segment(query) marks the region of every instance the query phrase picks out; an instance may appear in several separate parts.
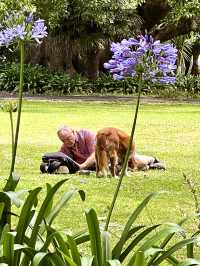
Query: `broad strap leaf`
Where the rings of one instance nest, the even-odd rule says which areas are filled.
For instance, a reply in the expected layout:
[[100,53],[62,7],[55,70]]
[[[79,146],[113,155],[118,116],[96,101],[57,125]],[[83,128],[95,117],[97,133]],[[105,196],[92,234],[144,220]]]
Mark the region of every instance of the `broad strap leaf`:
[[94,257],[88,257],[90,256],[86,257],[85,256],[81,258],[81,266],[92,266],[93,258]]
[[[49,191],[44,200],[40,209],[33,227],[29,243],[29,247],[32,248],[36,247],[35,246],[39,231],[40,227],[41,224],[43,220],[43,216],[46,211],[51,203],[52,198],[57,191],[63,184],[68,179],[64,179],[54,185]],[[29,261],[29,258],[26,256],[24,256],[22,265],[28,265]]]
[[200,265],[200,260],[195,259],[191,258],[189,258],[184,261],[178,264],[177,266],[191,266]]
[[133,212],[125,226],[124,230],[123,231],[117,247],[113,252],[113,258],[117,258],[118,259],[121,253],[123,246],[127,240],[129,232],[129,231],[131,228],[131,227],[139,215],[149,202],[151,199],[163,192],[162,191],[160,192],[154,192],[148,195],[141,203]]
[[110,235],[107,231],[103,231],[101,234],[102,240],[102,245],[103,265],[106,265],[108,261],[112,259],[111,246],[110,239]]
[[80,255],[78,251],[76,243],[71,236],[67,235],[67,242],[71,251],[71,254],[74,262],[79,266],[81,266],[81,260]]
[[3,244],[3,255],[7,260],[8,261],[8,265],[13,265],[14,259],[14,236],[11,232],[7,232],[4,237]]
[[191,243],[197,243],[199,240],[199,238],[189,238],[191,239],[186,239],[181,241],[177,243],[166,251],[161,254],[159,258],[154,261],[154,265],[157,266],[155,265],[160,265],[161,263],[162,262],[170,256],[175,252],[178,250]]
[[144,252],[140,251],[139,250],[136,254],[135,263],[134,261],[134,266],[145,266],[145,257]]
[[99,224],[96,213],[94,210],[95,209],[90,209],[85,212],[86,214],[86,218],[89,232],[92,255],[94,258],[94,265],[97,266],[101,266],[102,264],[102,253],[101,240],[101,236],[100,231]]
[[134,238],[123,252],[119,257],[119,259],[122,263],[123,261],[133,249],[137,246],[140,241],[144,241],[145,237],[149,234],[159,226],[161,225],[154,225],[152,226],[147,228],[139,234]]

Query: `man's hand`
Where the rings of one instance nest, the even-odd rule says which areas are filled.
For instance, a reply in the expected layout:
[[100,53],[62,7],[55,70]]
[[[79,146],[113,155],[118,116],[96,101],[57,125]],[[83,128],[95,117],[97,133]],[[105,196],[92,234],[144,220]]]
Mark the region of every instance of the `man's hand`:
[[93,152],[84,163],[80,164],[79,163],[80,170],[87,170],[89,168],[94,166],[95,164],[95,152]]

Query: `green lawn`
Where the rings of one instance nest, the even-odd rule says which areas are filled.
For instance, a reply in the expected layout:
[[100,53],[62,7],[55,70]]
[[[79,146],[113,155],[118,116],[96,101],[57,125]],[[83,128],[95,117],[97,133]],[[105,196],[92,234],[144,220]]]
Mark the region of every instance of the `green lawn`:
[[[194,202],[192,196],[183,180],[183,172],[199,184],[200,156],[200,140],[199,136],[200,128],[200,105],[184,104],[141,104],[135,138],[138,152],[156,156],[167,164],[167,171],[152,171],[132,173],[129,177],[125,177],[121,189],[111,220],[111,227],[116,233],[127,219],[131,212],[146,195],[153,191],[165,190],[169,193],[163,194],[151,203],[140,218],[140,222],[147,224],[167,221],[176,222],[186,215],[194,212]],[[128,132],[131,128],[134,108],[134,104],[110,103],[92,103],[46,102],[24,101],[16,165],[16,171],[21,175],[21,181],[18,187],[32,189],[38,186],[43,186],[42,198],[45,192],[45,183],[53,184],[67,176],[61,175],[43,175],[39,173],[39,166],[43,153],[58,150],[60,143],[56,135],[57,128],[64,123],[76,128],[87,128],[94,131],[107,126],[118,127]],[[85,228],[85,222],[84,209],[92,207],[97,211],[101,222],[104,222],[117,183],[116,179],[103,178],[98,180],[93,174],[89,176],[73,175],[68,175],[69,179],[61,189],[57,197],[63,192],[73,187],[83,189],[86,193],[86,202],[81,202],[78,196],[72,199],[63,212],[57,217],[55,226],[60,229],[70,229],[76,232],[81,229]],[[0,130],[0,184],[1,188],[8,176],[10,159],[11,146],[9,117],[7,113],[0,112],[1,125]],[[196,227],[195,221],[189,226],[190,230]]]

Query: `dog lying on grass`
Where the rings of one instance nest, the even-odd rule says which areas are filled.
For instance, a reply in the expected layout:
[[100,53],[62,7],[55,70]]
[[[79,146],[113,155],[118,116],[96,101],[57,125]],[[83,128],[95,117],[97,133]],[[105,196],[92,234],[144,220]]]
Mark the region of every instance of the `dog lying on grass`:
[[[110,174],[114,177],[119,173],[120,169],[117,169],[119,165],[122,166],[124,161],[125,155],[127,151],[129,142],[129,135],[125,132],[117,128],[113,128],[109,127],[108,128],[104,128],[98,131],[96,137],[96,147],[95,151],[96,165],[96,173],[97,177],[106,176]],[[133,141],[131,148],[129,162],[131,159],[131,164],[133,168],[137,168],[134,158],[135,150],[135,144]],[[127,170],[126,173],[127,175]]]

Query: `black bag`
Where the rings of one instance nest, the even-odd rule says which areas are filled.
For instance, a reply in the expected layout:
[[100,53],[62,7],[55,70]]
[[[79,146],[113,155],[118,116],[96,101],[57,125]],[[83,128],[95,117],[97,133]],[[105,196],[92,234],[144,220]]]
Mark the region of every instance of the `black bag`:
[[42,173],[48,173],[52,174],[53,173],[61,166],[67,166],[68,170],[69,168],[69,173],[72,174],[76,172],[81,169],[80,168],[79,165],[71,158],[65,154],[61,152],[55,152],[51,153],[45,153],[42,157],[42,162],[40,166],[40,169]]

